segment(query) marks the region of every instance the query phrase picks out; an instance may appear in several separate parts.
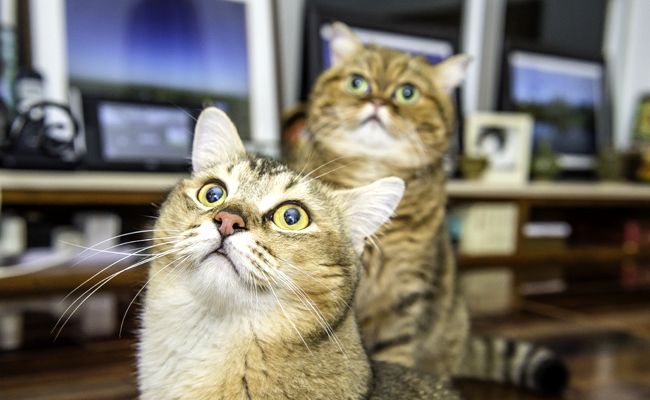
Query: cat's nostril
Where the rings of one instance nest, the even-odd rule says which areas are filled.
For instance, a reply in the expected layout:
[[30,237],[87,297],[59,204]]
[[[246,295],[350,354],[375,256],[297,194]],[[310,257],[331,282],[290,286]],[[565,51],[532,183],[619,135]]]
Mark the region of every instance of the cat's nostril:
[[236,232],[237,229],[241,230],[246,228],[245,222],[241,216],[236,214],[224,211],[220,211],[214,218],[218,228],[222,235],[231,235]]

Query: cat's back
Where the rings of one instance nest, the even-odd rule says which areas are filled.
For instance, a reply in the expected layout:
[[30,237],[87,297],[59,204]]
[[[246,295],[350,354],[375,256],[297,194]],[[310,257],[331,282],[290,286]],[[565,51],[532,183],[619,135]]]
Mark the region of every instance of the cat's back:
[[376,361],[372,363],[373,379],[373,384],[368,395],[368,399],[373,400],[415,400],[420,399],[443,400],[461,400],[462,398],[456,391],[452,389],[447,379],[425,373],[421,371],[405,367],[399,364]]

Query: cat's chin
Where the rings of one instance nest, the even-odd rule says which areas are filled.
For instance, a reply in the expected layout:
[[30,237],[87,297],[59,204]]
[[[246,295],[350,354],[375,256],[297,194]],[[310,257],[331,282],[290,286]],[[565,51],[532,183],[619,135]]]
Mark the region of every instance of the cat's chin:
[[236,274],[239,279],[243,279],[237,267],[231,260],[227,255],[223,248],[220,248],[215,251],[211,253],[206,257],[202,263],[202,266],[206,268],[229,268]]

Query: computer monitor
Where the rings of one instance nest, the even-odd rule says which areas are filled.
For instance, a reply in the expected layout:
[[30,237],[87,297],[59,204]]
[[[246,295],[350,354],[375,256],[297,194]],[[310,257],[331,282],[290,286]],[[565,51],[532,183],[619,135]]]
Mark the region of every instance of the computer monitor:
[[533,131],[533,154],[542,140],[550,141],[553,149],[557,155],[560,168],[568,173],[575,171],[594,171],[597,148],[606,131],[605,121],[607,113],[605,87],[605,69],[603,61],[584,57],[561,55],[547,51],[529,50],[525,48],[511,47],[505,54],[502,110],[531,113],[535,120]]
[[[232,119],[248,149],[274,156],[279,154],[279,118],[272,21],[272,0],[234,0],[31,0],[32,13],[49,24],[34,25],[36,59],[44,59],[37,54],[46,46],[56,46],[64,56],[64,73],[50,70],[46,62],[39,63],[47,79],[66,79],[68,85],[79,89],[84,99],[84,118],[87,126],[86,135],[89,150],[102,159],[88,163],[92,168],[119,169],[157,169],[165,166],[188,165],[194,118],[205,106],[216,106],[224,110]],[[139,146],[150,144],[150,148],[109,147],[115,134],[115,122],[122,117],[130,122],[122,126]],[[173,118],[175,126],[187,126],[186,137],[180,140],[180,130],[170,136],[165,134],[164,124]],[[58,20],[42,15],[48,13],[61,15]],[[176,146],[186,146],[182,152]],[[152,132],[158,132],[156,141]],[[126,152],[118,156],[117,150]],[[118,119],[107,117],[121,115]]]

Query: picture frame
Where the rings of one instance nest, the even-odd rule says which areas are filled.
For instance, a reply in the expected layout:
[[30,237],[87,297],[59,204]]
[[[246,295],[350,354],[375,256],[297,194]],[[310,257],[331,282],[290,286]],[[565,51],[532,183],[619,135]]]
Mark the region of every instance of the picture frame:
[[528,182],[530,168],[533,125],[534,121],[531,115],[524,113],[496,113],[481,112],[468,115],[465,120],[463,136],[464,142],[464,155],[470,158],[479,159],[484,158],[488,160],[484,171],[478,179],[486,183],[523,185]]

